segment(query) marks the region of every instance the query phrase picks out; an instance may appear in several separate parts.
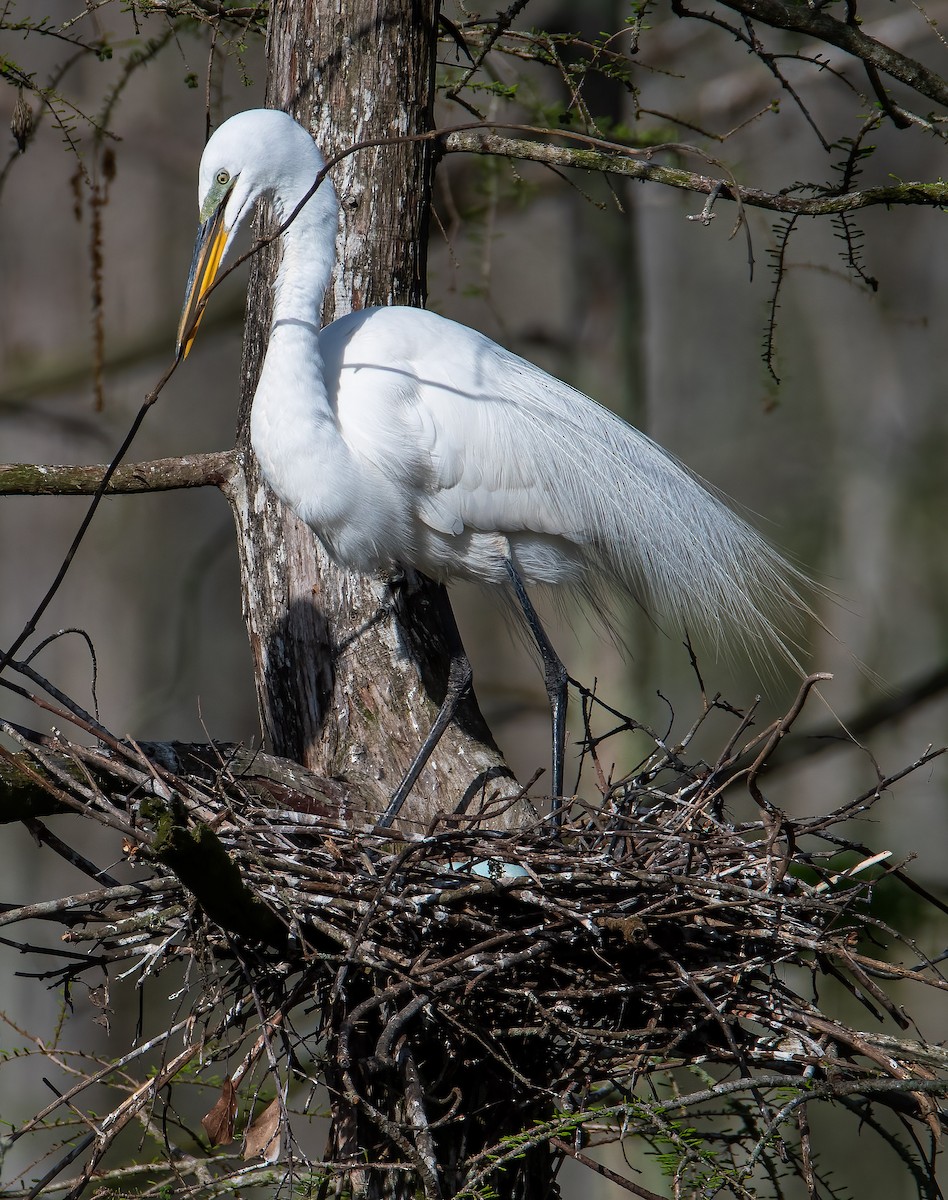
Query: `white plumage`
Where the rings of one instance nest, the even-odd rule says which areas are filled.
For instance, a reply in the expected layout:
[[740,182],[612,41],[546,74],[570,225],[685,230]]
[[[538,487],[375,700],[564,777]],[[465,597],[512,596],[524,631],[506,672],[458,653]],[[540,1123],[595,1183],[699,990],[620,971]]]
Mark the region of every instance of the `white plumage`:
[[[461,577],[510,589],[513,569],[526,584],[570,585],[595,600],[604,584],[616,585],[679,628],[693,627],[716,640],[726,630],[759,653],[791,654],[769,614],[806,610],[796,586],[800,578],[767,543],[656,443],[579,392],[469,328],[426,311],[407,307],[374,308],[348,315],[320,330],[320,308],[333,266],[339,207],[331,183],[325,179],[283,234],[269,343],[251,414],[251,442],[270,486],[314,531],[340,566],[368,574],[412,568],[442,582]],[[189,348],[199,306],[237,229],[263,195],[270,198],[281,223],[298,207],[324,163],[308,132],[281,111],[254,110],[230,118],[212,135],[201,159],[199,193],[202,220],[179,335],[179,347]]]

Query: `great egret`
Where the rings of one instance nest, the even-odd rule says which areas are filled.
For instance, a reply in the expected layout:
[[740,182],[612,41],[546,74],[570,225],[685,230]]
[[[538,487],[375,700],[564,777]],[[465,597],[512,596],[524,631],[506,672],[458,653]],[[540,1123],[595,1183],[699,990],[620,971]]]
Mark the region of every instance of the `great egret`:
[[[416,307],[377,307],[349,314],[320,330],[320,309],[334,264],[339,205],[332,184],[325,179],[282,233],[269,342],[251,412],[251,442],[270,487],[312,528],[337,564],[365,575],[415,570],[439,581],[463,578],[505,589],[518,603],[540,650],[553,721],[553,795],[562,796],[567,674],[537,619],[524,585],[570,585],[599,607],[605,585],[615,585],[673,621],[698,627],[715,639],[730,628],[752,649],[791,653],[767,612],[807,608],[797,591],[801,577],[756,533],[655,442],[582,394],[471,329]],[[204,298],[239,227],[261,197],[269,197],[281,224],[300,206],[325,163],[308,132],[283,111],[251,110],[230,118],[210,137],[201,159],[198,192],[201,220],[178,335],[178,353],[189,350]],[[430,736],[379,824],[388,826],[471,679],[466,659]]]

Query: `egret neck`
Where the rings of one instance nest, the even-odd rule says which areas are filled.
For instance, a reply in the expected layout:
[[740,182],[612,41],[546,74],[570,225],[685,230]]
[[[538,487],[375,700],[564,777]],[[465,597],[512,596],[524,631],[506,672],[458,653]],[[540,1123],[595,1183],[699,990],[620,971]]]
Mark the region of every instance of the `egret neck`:
[[[270,486],[306,523],[330,533],[349,510],[355,472],[349,469],[349,451],[339,431],[335,408],[328,395],[319,340],[322,304],[334,264],[335,234],[338,222],[338,204],[331,183],[326,179],[281,235],[280,243],[281,259],[274,288],[272,322],[265,358],[251,412],[251,444]],[[312,184],[312,159],[296,179],[289,179],[273,189],[275,217],[280,225],[291,215]]]

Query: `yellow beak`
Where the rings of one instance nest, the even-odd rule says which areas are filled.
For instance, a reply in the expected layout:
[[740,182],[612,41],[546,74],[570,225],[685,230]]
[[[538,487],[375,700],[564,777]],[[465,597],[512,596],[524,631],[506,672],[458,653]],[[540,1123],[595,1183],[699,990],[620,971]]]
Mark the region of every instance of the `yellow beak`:
[[215,280],[228,238],[228,232],[224,224],[224,215],[226,204],[222,201],[213,214],[200,227],[196,241],[187,285],[185,299],[177,334],[176,354],[187,358],[203,314],[205,297]]

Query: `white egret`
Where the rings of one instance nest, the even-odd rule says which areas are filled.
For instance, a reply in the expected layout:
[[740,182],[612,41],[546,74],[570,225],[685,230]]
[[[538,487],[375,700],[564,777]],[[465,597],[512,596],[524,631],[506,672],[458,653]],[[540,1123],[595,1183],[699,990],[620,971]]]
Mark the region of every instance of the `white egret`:
[[[416,307],[377,307],[349,314],[320,329],[321,306],[334,264],[339,202],[330,181],[324,180],[283,232],[268,346],[251,412],[251,443],[270,487],[316,534],[339,565],[367,575],[416,571],[441,582],[461,578],[505,589],[520,605],[542,656],[553,721],[553,795],[562,796],[567,676],[528,600],[525,585],[571,585],[602,611],[602,591],[616,585],[668,620],[698,628],[715,640],[730,629],[752,650],[792,655],[768,613],[807,610],[797,591],[801,577],[757,534],[657,444],[586,396],[471,329]],[[239,227],[262,197],[269,197],[282,224],[308,194],[325,162],[308,132],[282,111],[256,110],[234,115],[207,142],[199,169],[200,226],[179,331],[179,352],[190,349],[202,302]],[[465,659],[433,731],[380,822],[389,825],[471,679]]]

